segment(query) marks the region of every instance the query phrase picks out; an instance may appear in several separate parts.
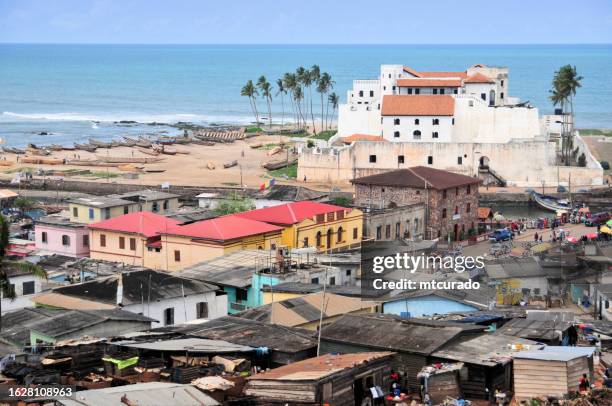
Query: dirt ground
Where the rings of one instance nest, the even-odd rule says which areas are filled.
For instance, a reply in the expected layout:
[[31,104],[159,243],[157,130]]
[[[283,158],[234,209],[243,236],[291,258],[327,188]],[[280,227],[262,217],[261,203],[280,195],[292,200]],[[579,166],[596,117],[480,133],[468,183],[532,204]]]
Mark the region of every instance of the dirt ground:
[[[164,158],[162,162],[147,164],[133,164],[148,170],[163,170],[163,172],[151,173],[139,173],[137,179],[127,179],[120,176],[109,178],[110,182],[150,185],[159,185],[165,182],[175,185],[216,186],[239,186],[242,178],[242,183],[251,188],[256,188],[268,178],[266,170],[260,165],[269,160],[281,159],[281,154],[271,156],[267,155],[270,149],[252,149],[248,145],[259,144],[278,144],[281,140],[287,142],[287,137],[261,135],[232,143],[209,146],[192,144],[182,145],[177,148],[190,150],[190,154],[158,155]],[[118,147],[109,149],[101,148],[94,153],[83,151],[63,151],[53,152],[52,157],[74,159],[76,154],[82,160],[94,159],[98,156],[125,157],[151,157],[134,148],[128,147]],[[116,167],[100,167],[65,165],[44,165],[15,163],[11,166],[0,168],[0,176],[12,178],[18,168],[35,168],[53,169],[59,171],[73,169],[86,169],[103,175],[107,173],[115,173],[120,175],[124,173]],[[107,181],[104,176],[97,177],[87,176],[73,176],[69,179],[80,180]],[[239,165],[228,169],[223,169],[223,164],[234,160],[238,161]],[[16,162],[16,155],[1,153],[0,158],[6,157],[7,161]],[[216,167],[213,171],[207,168],[208,162],[212,162]]]

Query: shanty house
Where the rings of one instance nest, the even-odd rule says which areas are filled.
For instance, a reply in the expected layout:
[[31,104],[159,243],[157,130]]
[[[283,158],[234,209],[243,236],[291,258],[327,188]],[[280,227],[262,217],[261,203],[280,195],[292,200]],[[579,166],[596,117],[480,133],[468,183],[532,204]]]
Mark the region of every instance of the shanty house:
[[514,355],[514,392],[517,400],[526,400],[534,397],[549,396],[561,397],[569,392],[578,391],[579,381],[583,374],[590,374],[587,356],[579,352],[571,351],[556,351],[554,347],[546,351],[532,351],[520,352]]
[[[374,392],[370,389],[378,387],[386,391],[391,370],[390,365],[391,352],[363,352],[365,353],[337,355],[329,354],[297,362],[257,374],[249,378],[245,390],[246,396],[253,396],[259,405],[288,404],[313,405],[331,404],[335,406],[350,405],[361,405],[366,398],[372,399]],[[377,394],[376,398],[382,397]]]
[[432,354],[435,361],[446,362],[462,362],[467,373],[460,375],[460,387],[465,397],[485,399],[497,390],[504,392],[512,391],[512,356],[524,350],[536,350],[545,347],[533,341],[509,336],[486,334],[475,337],[470,337],[451,342],[443,346]]
[[312,331],[301,329],[269,324],[256,321],[227,316],[199,324],[188,324],[159,328],[153,331],[172,333],[184,336],[217,340],[223,340],[235,344],[259,348],[260,353],[267,361],[267,365],[262,365],[267,368],[291,363],[316,356],[317,341],[312,337]]
[[33,308],[28,308],[5,314],[2,316],[3,328],[0,334],[0,341],[20,347],[44,343],[51,344],[61,340],[76,339],[86,336],[104,337],[121,335],[151,328],[153,319],[142,315],[116,309],[110,310],[76,310]]
[[508,322],[498,329],[495,334],[507,335],[531,340],[550,345],[560,345],[567,336],[567,332],[571,325],[571,322],[560,320],[544,320],[529,318],[517,318]]
[[417,317],[432,316],[438,314],[445,314],[457,312],[469,312],[479,310],[488,309],[490,303],[493,299],[476,291],[470,290],[440,290],[434,289],[426,290],[419,290],[407,291],[396,296],[384,300],[383,307],[383,313],[406,317]]
[[484,327],[454,323],[402,318],[396,316],[375,314],[346,314],[322,329],[321,340],[321,352],[340,353],[355,353],[371,351],[392,351],[396,353],[391,360],[391,368],[400,374],[404,386],[415,392],[419,390],[417,375],[422,368],[431,363],[433,353],[444,345],[459,338],[482,332]]

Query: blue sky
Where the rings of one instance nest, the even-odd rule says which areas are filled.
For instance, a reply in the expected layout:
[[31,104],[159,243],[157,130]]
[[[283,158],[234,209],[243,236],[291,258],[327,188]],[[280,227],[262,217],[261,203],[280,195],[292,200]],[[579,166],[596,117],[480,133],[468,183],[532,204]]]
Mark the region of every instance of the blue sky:
[[53,43],[198,43],[221,44],[236,43],[345,44],[384,43],[388,44],[473,43],[612,43],[612,0],[513,0],[503,1],[403,0],[399,1],[353,0],[226,0],[222,1],[194,0],[0,0],[0,42]]

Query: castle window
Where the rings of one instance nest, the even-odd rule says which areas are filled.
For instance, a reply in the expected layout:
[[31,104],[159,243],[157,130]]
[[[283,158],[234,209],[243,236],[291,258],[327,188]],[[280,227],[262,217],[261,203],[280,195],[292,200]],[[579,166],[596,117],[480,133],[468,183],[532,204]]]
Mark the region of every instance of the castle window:
[[370,155],[369,158],[369,162],[371,163],[375,163],[377,162],[376,155]]
[[410,96],[413,92],[413,89],[412,88],[408,88],[408,93]]
[[419,130],[415,130],[413,133],[413,138],[416,140],[420,140],[421,138],[421,132]]
[[441,95],[445,94],[445,89],[443,88],[440,89],[440,93]]
[[433,164],[433,156],[428,156],[428,164],[431,165]]
[[359,97],[363,97],[364,94],[362,90],[360,90],[359,93]]
[[446,218],[447,216],[447,210],[445,207],[443,210],[442,208],[442,212],[441,216],[442,218]]
[[405,160],[404,155],[399,155],[397,160],[398,164],[404,164],[405,162]]
[[432,121],[432,124],[435,125],[439,125],[439,120],[438,118],[434,118]]
[[433,93],[434,95],[438,93],[438,89],[434,88],[433,91]]
[[432,134],[432,138],[438,138],[438,132],[433,132]]
[[372,89],[370,92],[370,97],[374,97],[374,92]]
[[400,120],[399,118],[395,118],[394,121],[394,125],[400,125]]
[[417,125],[421,124],[420,123],[420,121],[418,118],[414,120],[414,124]]
[[454,94],[458,94],[458,89],[455,88],[453,91]]
[[462,158],[461,156],[457,158],[457,163],[458,165],[462,165]]
[[398,138],[400,137],[400,133],[399,131],[395,131],[394,134],[394,138]]
[[420,89],[418,88],[415,89],[415,93],[416,95],[420,94]]

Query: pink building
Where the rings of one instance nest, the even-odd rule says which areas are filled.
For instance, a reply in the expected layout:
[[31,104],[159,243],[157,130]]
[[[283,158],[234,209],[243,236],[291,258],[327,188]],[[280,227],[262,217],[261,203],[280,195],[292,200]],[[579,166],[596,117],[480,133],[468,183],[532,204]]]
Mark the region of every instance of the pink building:
[[38,250],[56,254],[74,257],[85,257],[89,256],[89,231],[86,224],[76,223],[72,222],[67,218],[55,216],[47,216],[37,220],[35,228],[35,243]]

